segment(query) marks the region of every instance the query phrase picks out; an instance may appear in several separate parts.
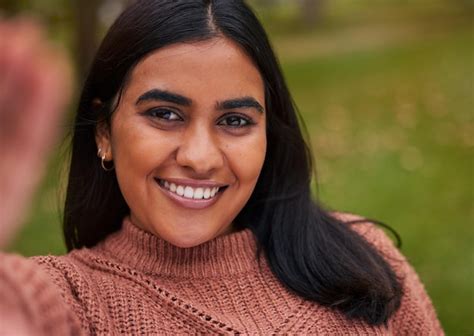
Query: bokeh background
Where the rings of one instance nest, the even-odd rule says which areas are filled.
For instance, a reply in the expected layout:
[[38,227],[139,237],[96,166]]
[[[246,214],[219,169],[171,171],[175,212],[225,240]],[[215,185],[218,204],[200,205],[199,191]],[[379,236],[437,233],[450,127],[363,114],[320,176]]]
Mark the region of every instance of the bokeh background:
[[[334,209],[355,213],[382,221],[395,229],[403,239],[402,251],[417,270],[433,301],[443,325],[448,335],[472,334],[474,330],[474,261],[473,234],[474,212],[474,170],[473,25],[474,1],[470,0],[255,0],[250,2],[266,27],[279,56],[292,93],[306,124],[317,165],[319,185],[314,187],[322,202]],[[52,39],[66,49],[76,69],[77,95],[91,58],[107,28],[129,0],[73,0],[0,0],[0,7],[4,16],[32,14],[43,21]],[[50,160],[48,172],[38,192],[26,224],[8,250],[25,255],[60,254],[65,252],[61,234],[61,208],[67,164],[67,141],[58,145]],[[74,101],[64,125],[64,136],[68,134],[74,109]]]

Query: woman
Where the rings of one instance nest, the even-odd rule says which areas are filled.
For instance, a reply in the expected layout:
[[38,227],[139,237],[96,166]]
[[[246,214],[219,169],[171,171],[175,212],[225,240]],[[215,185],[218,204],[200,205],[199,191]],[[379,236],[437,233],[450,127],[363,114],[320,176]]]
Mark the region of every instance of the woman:
[[328,212],[311,199],[310,182],[312,171],[311,157],[301,132],[297,114],[276,59],[263,29],[254,15],[241,0],[136,1],[114,23],[100,47],[82,91],[72,141],[72,153],[64,216],[64,235],[69,252],[65,257],[36,257],[29,260],[4,254],[1,270],[3,296],[9,298],[5,311],[12,311],[19,321],[45,333],[126,334],[236,333],[257,334],[443,334],[428,297],[413,270],[380,230],[358,217]]

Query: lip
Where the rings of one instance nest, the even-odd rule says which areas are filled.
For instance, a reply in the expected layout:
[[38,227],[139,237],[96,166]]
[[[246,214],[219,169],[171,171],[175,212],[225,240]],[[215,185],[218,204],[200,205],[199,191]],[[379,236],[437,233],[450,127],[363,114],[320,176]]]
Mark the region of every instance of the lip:
[[155,180],[160,179],[160,180],[164,180],[171,183],[175,183],[176,185],[189,186],[195,188],[201,187],[205,188],[222,187],[227,186],[226,184],[220,183],[214,181],[208,180],[197,180],[189,179],[171,178],[167,178],[155,177]]
[[[213,198],[207,199],[189,199],[178,195],[161,186],[159,182],[160,178],[154,177],[155,182],[161,191],[176,204],[182,207],[193,209],[203,209],[212,206],[221,196],[225,190],[216,194]],[[214,181],[201,181],[182,179],[161,179],[169,182],[181,185],[185,185],[193,187],[222,187],[227,185],[212,182]]]

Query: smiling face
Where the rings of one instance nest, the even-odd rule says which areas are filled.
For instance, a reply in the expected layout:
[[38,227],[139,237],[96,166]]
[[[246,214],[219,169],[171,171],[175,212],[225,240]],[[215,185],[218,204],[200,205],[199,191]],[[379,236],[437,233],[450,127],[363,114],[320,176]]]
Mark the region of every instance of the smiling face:
[[97,144],[106,155],[106,160],[113,160],[120,188],[131,212],[130,217],[134,224],[179,247],[189,247],[198,245],[232,230],[232,222],[251,196],[264,162],[266,148],[265,107],[264,86],[261,76],[249,57],[234,43],[226,39],[215,39],[198,43],[176,44],[160,49],[144,58],[133,70],[124,90],[118,106],[112,117],[110,131],[104,127],[98,127],[96,138]]

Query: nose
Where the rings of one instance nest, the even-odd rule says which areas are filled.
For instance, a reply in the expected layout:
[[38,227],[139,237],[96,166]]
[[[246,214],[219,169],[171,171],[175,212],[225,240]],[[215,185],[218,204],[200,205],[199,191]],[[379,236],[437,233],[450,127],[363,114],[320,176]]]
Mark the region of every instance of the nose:
[[188,127],[184,133],[177,151],[176,158],[177,163],[182,167],[190,169],[197,175],[207,175],[211,173],[224,165],[224,158],[223,153],[220,148],[218,139],[216,134],[215,134],[205,126],[195,126],[193,127]]

